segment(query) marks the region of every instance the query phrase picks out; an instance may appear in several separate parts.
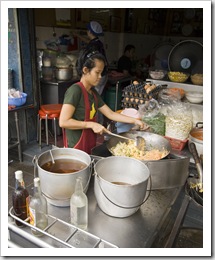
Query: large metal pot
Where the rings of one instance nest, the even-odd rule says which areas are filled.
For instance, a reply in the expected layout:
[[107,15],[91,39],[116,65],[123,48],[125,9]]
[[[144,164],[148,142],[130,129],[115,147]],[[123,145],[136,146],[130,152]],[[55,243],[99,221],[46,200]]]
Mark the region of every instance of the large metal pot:
[[190,131],[188,143],[191,144],[189,143],[194,143],[199,156],[202,155],[203,155],[203,128],[204,127],[200,126],[204,124],[201,122],[197,122],[196,125],[197,126]]
[[[140,136],[144,138],[145,140],[145,149],[148,150],[157,149],[161,151],[165,149],[168,152],[165,157],[169,154],[171,150],[171,146],[169,141],[167,139],[160,135],[148,132],[138,131],[131,131],[127,132],[118,134],[132,139],[135,139],[135,137]],[[112,153],[111,149],[116,146],[119,142],[127,142],[127,140],[123,140],[122,138],[115,137],[111,137],[107,142],[107,146],[108,150]]]
[[[70,205],[70,199],[75,189],[76,177],[82,177],[82,183],[85,194],[87,191],[91,176],[91,160],[90,156],[86,153],[80,150],[72,148],[56,148],[58,149],[49,150],[41,154],[38,158],[36,162],[38,170],[38,174],[41,181],[41,189],[46,198],[47,198],[48,202],[56,206],[66,207]],[[72,173],[55,173],[44,170],[41,166],[48,162],[52,159],[51,154],[55,160],[60,159],[71,159],[78,160],[86,164],[87,167],[79,171]]]
[[133,158],[125,157],[111,156],[100,160],[95,164],[94,171],[95,169],[94,189],[95,195],[99,206],[102,211],[108,215],[115,217],[121,217],[119,218],[127,217],[135,213],[143,203],[146,195],[148,181],[150,174],[148,167],[142,162]]
[[56,68],[55,71],[55,75],[57,80],[65,81],[68,80],[72,79],[73,74],[73,70],[72,67],[67,67],[69,68]]

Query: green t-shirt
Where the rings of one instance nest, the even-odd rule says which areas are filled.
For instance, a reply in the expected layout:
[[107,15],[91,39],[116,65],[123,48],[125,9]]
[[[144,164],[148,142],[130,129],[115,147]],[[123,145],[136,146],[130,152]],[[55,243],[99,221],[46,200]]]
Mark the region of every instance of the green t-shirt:
[[[85,112],[84,95],[83,95],[81,87],[77,84],[73,84],[72,86],[68,88],[65,94],[64,99],[64,104],[70,104],[74,106],[75,107],[75,111],[72,118],[76,120],[83,121],[84,121],[85,117]],[[76,130],[66,129],[66,134],[68,141],[68,147],[74,147],[80,138],[82,131],[83,130]],[[88,97],[90,102],[91,111],[90,113],[90,117],[93,118],[98,111],[96,111],[95,101],[94,100],[94,96],[88,93]],[[94,92],[97,98],[98,102],[98,108],[102,107],[105,103],[101,97],[95,89],[92,89]]]

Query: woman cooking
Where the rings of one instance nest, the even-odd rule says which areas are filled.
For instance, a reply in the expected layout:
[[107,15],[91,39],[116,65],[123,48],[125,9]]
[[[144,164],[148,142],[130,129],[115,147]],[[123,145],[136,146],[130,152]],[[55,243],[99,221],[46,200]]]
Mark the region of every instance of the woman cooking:
[[97,115],[99,111],[109,119],[114,121],[138,125],[142,130],[144,127],[144,123],[140,120],[120,114],[111,110],[104,102],[94,87],[98,84],[105,70],[106,63],[105,58],[101,53],[94,51],[89,53],[87,50],[81,50],[76,66],[77,71],[80,76],[80,81],[72,85],[65,94],[64,101],[61,112],[59,122],[60,127],[65,128],[68,146],[82,150],[89,154],[91,153],[91,149],[96,146],[96,140],[97,134],[101,134],[105,133],[107,129],[102,125],[97,122]]

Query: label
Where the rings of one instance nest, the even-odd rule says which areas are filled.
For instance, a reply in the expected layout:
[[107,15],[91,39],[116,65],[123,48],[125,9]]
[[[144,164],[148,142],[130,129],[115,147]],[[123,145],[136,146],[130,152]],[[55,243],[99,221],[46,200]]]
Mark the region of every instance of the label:
[[181,66],[183,69],[187,69],[190,68],[191,64],[191,63],[190,59],[186,58],[183,58],[181,61]]
[[30,212],[29,211],[30,197],[29,195],[27,198],[26,196],[26,204],[27,216],[29,216]]
[[34,209],[30,207],[29,208],[30,222],[30,224],[34,226],[36,222],[36,214],[35,209]]

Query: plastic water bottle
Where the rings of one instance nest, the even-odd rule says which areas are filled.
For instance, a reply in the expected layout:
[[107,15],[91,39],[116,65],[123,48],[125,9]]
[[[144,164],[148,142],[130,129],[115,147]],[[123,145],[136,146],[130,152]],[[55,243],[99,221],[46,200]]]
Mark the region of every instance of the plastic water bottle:
[[72,224],[84,230],[87,229],[88,223],[88,199],[85,193],[83,192],[82,179],[83,178],[79,177],[76,180],[75,191],[72,195],[70,201],[70,210],[71,224]]

